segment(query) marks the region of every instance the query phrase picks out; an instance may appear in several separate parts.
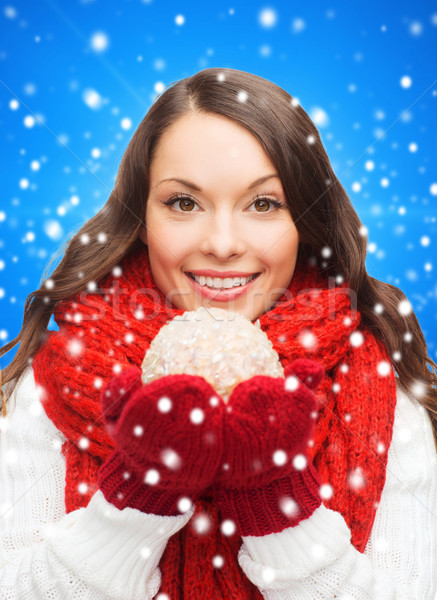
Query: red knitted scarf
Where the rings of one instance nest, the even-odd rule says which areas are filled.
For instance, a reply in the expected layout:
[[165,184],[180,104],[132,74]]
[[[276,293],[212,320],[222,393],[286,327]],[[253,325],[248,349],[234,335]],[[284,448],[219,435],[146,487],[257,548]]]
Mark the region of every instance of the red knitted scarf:
[[[333,494],[323,504],[343,515],[352,533],[352,542],[358,550],[364,551],[372,526],[384,483],[388,448],[391,441],[396,395],[395,376],[390,368],[385,346],[364,327],[359,327],[360,315],[352,308],[346,284],[334,286],[313,268],[296,268],[288,290],[272,309],[260,317],[261,327],[269,337],[284,366],[296,358],[307,357],[319,361],[327,372],[318,394],[322,403],[310,454],[323,483],[331,484]],[[95,491],[99,466],[114,446],[102,423],[99,396],[101,387],[114,375],[132,365],[140,365],[150,342],[165,323],[181,311],[168,304],[152,279],[147,251],[145,246],[129,252],[118,269],[101,280],[95,293],[83,293],[60,303],[54,313],[60,332],[51,332],[33,360],[36,382],[45,390],[44,407],[48,416],[67,439],[62,449],[66,459],[66,477],[65,498],[67,512],[86,506]],[[220,520],[216,507],[209,498],[202,498],[196,505],[196,514],[206,514],[213,524],[208,533],[200,535],[193,526],[194,518],[177,534],[170,539],[160,563],[162,575],[161,591],[167,593],[172,600],[261,598],[260,592],[246,577],[239,566],[237,556],[241,541],[237,536],[225,537],[220,530]],[[225,561],[221,568],[214,568],[212,558],[221,555]]]

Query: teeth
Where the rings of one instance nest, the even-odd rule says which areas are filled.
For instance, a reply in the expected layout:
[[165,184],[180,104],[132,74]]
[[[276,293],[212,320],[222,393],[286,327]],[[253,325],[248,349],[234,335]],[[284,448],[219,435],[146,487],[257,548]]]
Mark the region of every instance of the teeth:
[[217,277],[213,278],[209,277],[193,275],[196,282],[203,286],[208,285],[206,286],[211,287],[217,289],[221,289],[223,288],[228,289],[230,288],[244,285],[254,277],[253,275],[248,277],[221,278]]

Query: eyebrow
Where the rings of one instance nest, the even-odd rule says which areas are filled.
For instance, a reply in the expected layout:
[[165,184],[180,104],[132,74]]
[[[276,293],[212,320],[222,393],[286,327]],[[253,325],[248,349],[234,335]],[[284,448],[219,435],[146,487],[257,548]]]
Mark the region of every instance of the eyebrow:
[[[167,178],[160,181],[157,185],[158,187],[162,183],[168,181],[175,181],[180,183],[196,191],[202,191],[202,189],[195,184],[191,182],[181,178]],[[258,179],[252,182],[248,187],[249,191],[250,190],[263,183],[271,178],[278,178],[279,180],[279,175],[275,174],[269,174]]]

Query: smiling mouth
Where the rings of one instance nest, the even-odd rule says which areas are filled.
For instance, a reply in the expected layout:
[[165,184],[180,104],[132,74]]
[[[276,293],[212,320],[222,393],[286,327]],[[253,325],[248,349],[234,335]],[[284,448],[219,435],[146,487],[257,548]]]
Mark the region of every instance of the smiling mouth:
[[261,273],[256,273],[248,277],[243,277],[215,278],[203,276],[196,276],[188,271],[186,274],[199,285],[208,289],[217,291],[234,289],[245,286],[258,277]]

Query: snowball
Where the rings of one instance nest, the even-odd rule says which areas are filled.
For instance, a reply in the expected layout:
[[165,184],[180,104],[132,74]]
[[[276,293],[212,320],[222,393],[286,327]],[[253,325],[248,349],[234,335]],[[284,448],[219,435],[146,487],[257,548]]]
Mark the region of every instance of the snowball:
[[113,268],[112,273],[114,277],[120,277],[122,273],[122,270],[120,266],[117,266]]
[[237,95],[237,97],[238,101],[243,103],[247,101],[248,97],[248,96],[247,92],[243,91],[239,91]]
[[430,193],[435,196],[437,196],[437,183],[432,183],[430,186]]
[[85,437],[81,437],[78,443],[79,448],[83,450],[87,449],[89,447],[90,443],[89,439]]
[[418,149],[418,144],[413,142],[409,144],[408,148],[410,152],[415,153]]
[[412,80],[411,77],[407,76],[403,76],[400,80],[400,85],[405,89],[409,88],[412,84]]
[[327,258],[331,257],[332,253],[332,249],[330,247],[326,246],[324,247],[323,247],[321,251],[321,255],[323,258]]
[[143,427],[140,425],[136,425],[133,430],[134,435],[137,437],[143,436],[142,435],[144,431]]
[[[208,308],[201,307],[196,311],[188,311],[164,325],[151,343],[142,364],[142,380],[144,384],[166,375],[181,373],[202,376],[213,386],[217,393],[226,401],[235,386],[241,381],[249,379],[255,375],[268,375],[272,377],[283,377],[284,372],[278,356],[266,334],[258,326],[242,315],[217,308]],[[221,359],[214,363],[213,358],[219,354]],[[246,353],[248,346],[252,349],[251,354]]]
[[375,167],[375,165],[373,161],[371,160],[367,160],[365,164],[365,169],[368,171],[373,171]]
[[175,23],[180,26],[184,24],[185,22],[185,17],[182,15],[180,14],[175,17]]

